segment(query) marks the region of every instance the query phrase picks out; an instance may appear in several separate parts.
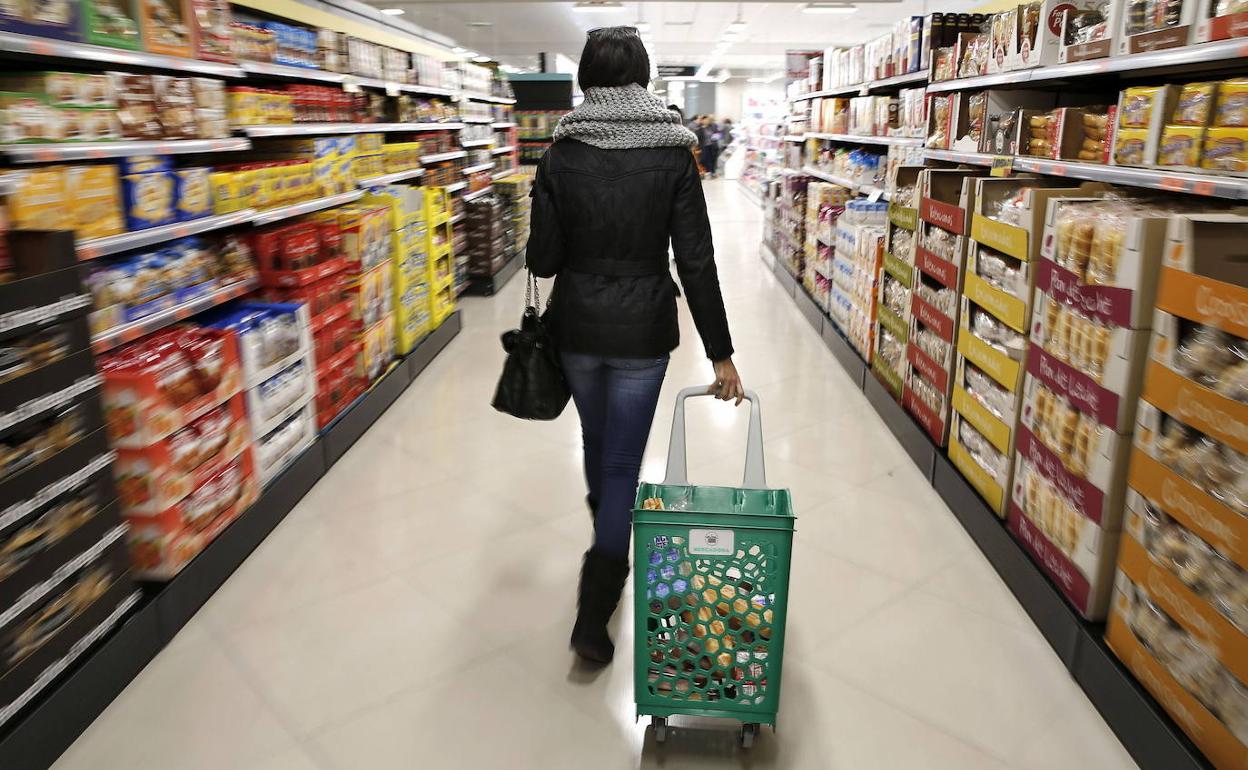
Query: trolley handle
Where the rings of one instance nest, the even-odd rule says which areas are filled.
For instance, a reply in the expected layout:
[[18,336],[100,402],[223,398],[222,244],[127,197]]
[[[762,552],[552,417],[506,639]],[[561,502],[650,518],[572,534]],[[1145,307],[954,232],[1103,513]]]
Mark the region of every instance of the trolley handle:
[[[677,396],[670,439],[664,485],[688,485],[685,420],[685,400],[691,397],[711,396],[706,386],[693,386],[682,389]],[[761,404],[758,396],[754,391],[746,389],[743,396],[750,402],[751,408],[743,482],[743,487],[751,489],[766,489],[765,468],[761,421]]]

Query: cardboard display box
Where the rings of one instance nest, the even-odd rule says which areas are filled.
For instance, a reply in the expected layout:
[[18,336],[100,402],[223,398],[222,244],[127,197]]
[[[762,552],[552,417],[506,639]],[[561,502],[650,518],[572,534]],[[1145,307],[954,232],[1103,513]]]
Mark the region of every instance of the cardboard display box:
[[1112,586],[1119,534],[1118,529],[1108,529],[1081,515],[1062,491],[1049,483],[1027,458],[1019,454],[1016,461],[1007,527],[1031,557],[1059,588],[1075,608],[1086,618],[1093,620],[1104,619],[1108,607]]

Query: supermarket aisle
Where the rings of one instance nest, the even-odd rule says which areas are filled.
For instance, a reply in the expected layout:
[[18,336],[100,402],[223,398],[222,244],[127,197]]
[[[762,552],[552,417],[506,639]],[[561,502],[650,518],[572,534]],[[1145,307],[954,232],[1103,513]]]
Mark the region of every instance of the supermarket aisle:
[[[619,623],[617,664],[598,674],[578,668],[567,649],[579,555],[589,538],[573,412],[551,424],[525,424],[494,414],[487,405],[502,357],[496,335],[518,319],[523,281],[513,281],[500,297],[465,301],[465,330],[62,759],[58,770],[173,769],[353,770],[357,768],[686,767],[979,770],[1135,767],[1025,615],[757,258],[760,214],[731,181],[707,183],[727,302],[743,379],[762,396],[770,482],[791,488],[799,516],[780,734],[766,733],[749,755],[739,754],[727,725],[675,731],[662,750],[633,718],[629,627]],[[690,406],[690,474],[697,481],[732,483],[740,474],[747,411],[701,401]],[[646,478],[661,477],[672,397],[681,386],[711,377],[686,313],[683,345],[674,358],[647,458]]]

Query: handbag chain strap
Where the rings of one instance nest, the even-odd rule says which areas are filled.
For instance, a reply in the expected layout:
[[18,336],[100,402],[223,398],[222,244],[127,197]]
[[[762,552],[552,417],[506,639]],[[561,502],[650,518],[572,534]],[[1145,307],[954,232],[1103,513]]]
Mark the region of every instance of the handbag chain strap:
[[548,297],[545,308],[541,304],[539,278],[526,268],[527,277],[526,282],[525,306],[543,311],[548,309],[552,299]]
[[530,271],[526,270],[527,276],[526,283],[525,306],[536,308],[540,307],[540,290],[537,277]]

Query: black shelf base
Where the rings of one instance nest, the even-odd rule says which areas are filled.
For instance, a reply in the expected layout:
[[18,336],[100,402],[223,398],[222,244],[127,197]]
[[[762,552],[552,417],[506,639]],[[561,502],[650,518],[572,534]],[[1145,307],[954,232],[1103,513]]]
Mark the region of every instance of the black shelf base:
[[[1008,532],[1004,523],[987,505],[938,447],[878,380],[867,371],[867,365],[826,315],[816,327],[830,351],[852,380],[862,388],[867,400],[1018,600],[1073,677],[1142,770],[1213,770],[1212,765],[1117,659],[1103,642],[1103,625],[1084,621]],[[809,305],[816,306],[779,260],[764,246],[760,255],[809,321]]]
[[470,295],[487,296],[492,296],[502,289],[511,278],[520,270],[524,262],[524,252],[517,252],[491,276],[471,276],[465,293]]
[[385,411],[462,328],[462,316],[456,311],[358,400],[260,494],[260,498],[169,582],[148,584],[144,601],[109,635],[81,657],[80,661],[41,695],[37,703],[0,735],[0,768],[7,770],[46,770],[58,758],[180,630],[286,516],[355,440]]

